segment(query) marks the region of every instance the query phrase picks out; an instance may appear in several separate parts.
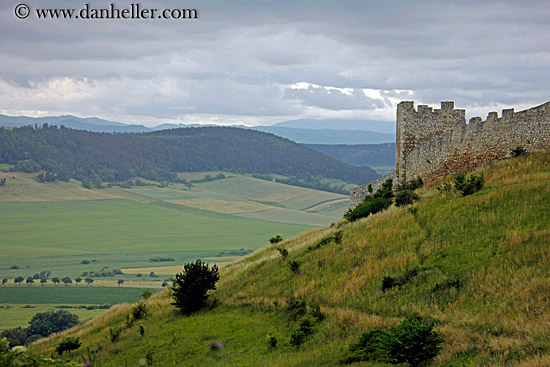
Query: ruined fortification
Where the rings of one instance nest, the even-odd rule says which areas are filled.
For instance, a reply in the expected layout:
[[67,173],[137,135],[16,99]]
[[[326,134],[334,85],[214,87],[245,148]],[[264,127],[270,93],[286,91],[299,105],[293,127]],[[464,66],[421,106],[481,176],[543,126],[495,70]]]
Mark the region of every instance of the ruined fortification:
[[[474,168],[491,160],[496,160],[508,157],[513,149],[519,146],[529,152],[550,150],[550,102],[521,112],[516,112],[512,109],[504,109],[500,118],[496,112],[490,112],[485,122],[479,117],[471,118],[467,125],[465,118],[465,110],[454,108],[454,102],[441,102],[441,109],[436,109],[420,104],[416,110],[412,101],[404,101],[397,105],[396,148],[396,169],[394,173],[372,183],[373,189],[376,190],[386,178],[390,177],[399,182],[420,176],[426,182],[431,182],[457,172]],[[367,185],[356,188],[350,192],[350,206],[354,207],[364,199]]]

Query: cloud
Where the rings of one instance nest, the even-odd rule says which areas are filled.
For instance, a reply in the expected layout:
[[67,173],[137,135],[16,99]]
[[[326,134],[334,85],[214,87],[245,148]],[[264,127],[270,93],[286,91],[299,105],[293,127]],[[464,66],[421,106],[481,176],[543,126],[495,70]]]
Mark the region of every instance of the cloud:
[[[547,31],[550,3],[535,0],[529,6],[513,1],[364,1],[251,1],[190,0],[183,6],[199,8],[199,19],[191,21],[161,20],[61,20],[15,19],[12,4],[0,4],[0,65],[0,113],[49,114],[67,113],[151,124],[166,121],[224,121],[260,124],[303,117],[360,118],[394,119],[396,104],[404,98],[418,103],[437,105],[442,100],[455,100],[458,107],[481,111],[498,106],[527,106],[545,102],[550,94],[550,35]],[[28,0],[32,9],[40,7],[68,7],[67,2],[60,0]],[[181,1],[146,1],[139,3],[144,7],[182,7]],[[107,6],[111,1],[94,1],[94,7]],[[70,1],[71,7],[82,7],[86,1]],[[120,9],[132,3],[128,0],[115,2]]]

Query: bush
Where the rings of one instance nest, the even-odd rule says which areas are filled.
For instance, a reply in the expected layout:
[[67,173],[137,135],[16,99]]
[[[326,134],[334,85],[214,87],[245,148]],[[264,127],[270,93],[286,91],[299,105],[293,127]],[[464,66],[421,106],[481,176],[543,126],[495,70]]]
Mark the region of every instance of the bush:
[[298,274],[299,272],[300,264],[298,261],[294,260],[289,260],[287,263],[287,265],[288,269],[292,271],[293,273]]
[[142,299],[146,300],[151,297],[153,293],[148,289],[144,289],[140,295],[142,298]]
[[78,349],[82,344],[79,338],[77,337],[64,337],[61,341],[57,346],[56,348],[56,352],[61,356],[65,351],[69,352],[69,354],[74,350]]
[[395,277],[396,278],[389,276],[385,276],[382,281],[382,292],[392,288],[396,286],[401,287],[410,282],[421,273],[424,269],[416,266],[414,267],[405,269],[404,272]]
[[282,258],[285,259],[286,259],[289,253],[287,249],[283,248],[278,248],[278,251]]
[[460,173],[455,176],[454,181],[456,189],[461,192],[462,196],[470,195],[478,191],[483,187],[484,183],[484,178],[483,174],[479,176],[472,173],[468,178],[465,173]]
[[276,236],[270,238],[269,241],[272,244],[278,243],[282,241],[283,239],[280,235],[276,235]]
[[146,318],[149,314],[149,311],[146,304],[140,302],[133,306],[130,312],[133,316],[133,320],[138,320]]
[[188,314],[195,312],[206,306],[208,298],[207,291],[216,289],[215,285],[219,278],[219,271],[217,266],[215,265],[210,269],[207,264],[202,263],[200,259],[193,263],[184,264],[184,272],[176,274],[176,278],[173,282],[173,286],[171,288],[174,301],[172,304],[179,308],[183,313]]
[[278,341],[275,336],[273,336],[269,334],[267,334],[266,337],[266,343],[269,349],[274,349],[276,346]]
[[119,340],[120,335],[122,331],[122,328],[109,328],[109,339],[110,339],[112,343],[114,343]]
[[292,296],[287,299],[287,308],[286,310],[289,315],[290,318],[295,321],[306,314],[307,312],[307,304],[306,300],[302,299],[297,299]]
[[403,320],[400,325],[386,329],[374,329],[361,335],[357,343],[351,344],[349,353],[342,359],[342,363],[351,363],[361,361],[369,361],[388,362],[394,364],[408,363],[411,367],[416,367],[433,359],[439,353],[442,344],[444,340],[439,333],[433,330],[434,322],[427,320],[420,316],[416,315]]
[[305,340],[305,338],[313,333],[313,329],[314,321],[311,316],[305,316],[300,320],[298,329],[291,333],[290,345],[298,347],[302,345]]
[[58,311],[51,311],[35,314],[29,323],[31,324],[27,329],[27,333],[30,335],[39,334],[37,335],[45,336],[68,329],[78,324],[78,316],[70,313],[64,310]]
[[519,157],[527,154],[525,149],[523,147],[519,146],[516,147],[516,148],[512,150],[510,155],[513,157]]
[[420,198],[419,195],[410,190],[406,190],[398,192],[395,198],[395,205],[399,207],[408,205],[412,204]]
[[350,209],[344,214],[344,218],[350,222],[356,221],[361,218],[369,216],[370,214],[374,214],[384,210],[390,207],[392,203],[392,198],[377,197],[364,202],[360,204],[354,209]]

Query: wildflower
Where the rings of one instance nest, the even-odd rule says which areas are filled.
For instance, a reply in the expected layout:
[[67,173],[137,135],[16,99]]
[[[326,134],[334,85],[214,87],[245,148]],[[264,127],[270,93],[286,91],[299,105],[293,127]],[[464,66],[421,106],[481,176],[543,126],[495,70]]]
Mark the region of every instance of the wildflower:
[[146,360],[142,358],[142,359],[139,360],[139,365],[141,366],[145,366],[146,364]]
[[446,199],[446,195],[444,194],[442,194],[441,197],[442,199]]
[[210,348],[211,350],[216,351],[223,349],[224,346],[222,342],[221,341],[217,341],[213,339],[212,339],[210,343]]
[[91,365],[90,361],[85,361],[83,365],[85,367],[90,367]]

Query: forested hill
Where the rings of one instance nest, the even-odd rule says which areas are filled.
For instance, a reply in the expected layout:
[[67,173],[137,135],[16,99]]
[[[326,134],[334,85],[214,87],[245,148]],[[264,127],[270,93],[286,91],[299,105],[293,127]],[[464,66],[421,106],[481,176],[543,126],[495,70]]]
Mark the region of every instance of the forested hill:
[[337,179],[361,185],[379,177],[372,169],[354,167],[288,140],[266,133],[246,129],[223,127],[182,128],[139,134],[120,134],[98,133],[46,125],[42,127],[25,127],[10,129],[0,128],[0,163],[13,164],[15,169],[29,172],[46,171],[55,174],[57,179],[65,180],[71,178],[96,182],[121,182],[136,176],[158,180],[176,180],[175,172],[188,171],[212,171],[219,170],[241,173],[278,174],[305,182],[322,178]]

